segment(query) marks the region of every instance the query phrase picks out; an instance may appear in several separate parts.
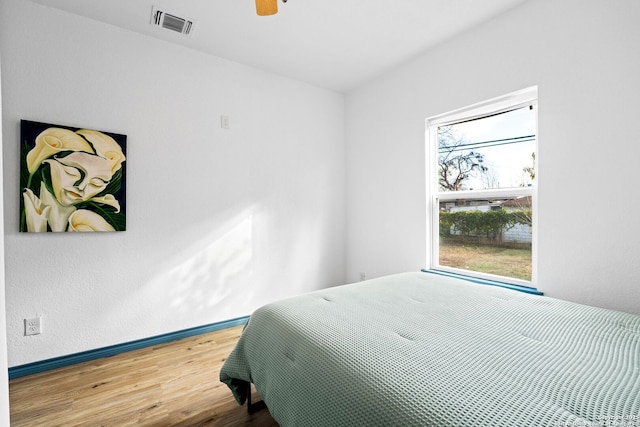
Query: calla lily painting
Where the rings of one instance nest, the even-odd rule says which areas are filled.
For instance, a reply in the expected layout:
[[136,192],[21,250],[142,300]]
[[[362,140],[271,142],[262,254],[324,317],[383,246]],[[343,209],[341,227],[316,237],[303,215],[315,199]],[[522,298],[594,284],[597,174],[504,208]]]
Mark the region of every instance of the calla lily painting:
[[122,231],[126,229],[125,168],[126,154],[126,135],[21,120],[21,169],[20,232],[67,232]]

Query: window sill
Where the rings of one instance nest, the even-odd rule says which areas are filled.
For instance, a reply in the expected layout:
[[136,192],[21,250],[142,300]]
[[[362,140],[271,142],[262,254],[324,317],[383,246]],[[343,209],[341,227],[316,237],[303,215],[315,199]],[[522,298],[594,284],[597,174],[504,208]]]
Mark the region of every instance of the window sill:
[[534,295],[543,295],[543,292],[537,290],[536,288],[502,282],[490,280],[482,279],[464,275],[441,271],[437,270],[424,269],[420,270],[425,273],[429,273],[434,274],[461,279],[474,283],[484,285],[495,286],[518,291]]

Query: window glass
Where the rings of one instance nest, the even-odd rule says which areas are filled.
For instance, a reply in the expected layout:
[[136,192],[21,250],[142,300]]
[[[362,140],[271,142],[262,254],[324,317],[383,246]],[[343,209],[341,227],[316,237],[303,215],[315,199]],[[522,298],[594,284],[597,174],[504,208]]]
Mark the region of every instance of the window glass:
[[530,196],[448,200],[439,202],[439,265],[453,268],[530,281],[532,270],[532,216]]
[[429,120],[428,125],[432,164],[428,186],[431,190],[431,268],[488,279],[529,286],[533,283],[535,274],[535,207],[537,175],[537,107],[534,90],[519,95],[510,105],[511,98],[506,96],[493,103],[489,101],[478,107],[470,107],[468,116],[461,110]]
[[531,185],[534,178],[536,117],[534,108],[530,106],[486,117],[449,125],[437,126],[438,148],[438,167],[440,191],[453,191],[518,187]]

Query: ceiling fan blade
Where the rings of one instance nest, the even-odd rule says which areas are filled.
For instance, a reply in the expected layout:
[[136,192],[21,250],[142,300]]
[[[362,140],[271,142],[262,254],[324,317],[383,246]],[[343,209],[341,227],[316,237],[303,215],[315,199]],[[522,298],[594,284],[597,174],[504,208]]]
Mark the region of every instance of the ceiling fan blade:
[[256,11],[259,16],[266,16],[276,14],[278,11],[278,0],[255,0],[256,4]]

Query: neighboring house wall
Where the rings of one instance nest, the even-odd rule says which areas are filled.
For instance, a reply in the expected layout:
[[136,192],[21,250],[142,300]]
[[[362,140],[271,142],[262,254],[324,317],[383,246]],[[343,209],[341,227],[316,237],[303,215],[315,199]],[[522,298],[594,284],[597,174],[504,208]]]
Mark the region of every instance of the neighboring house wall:
[[[345,170],[344,165],[344,95],[336,93],[28,1],[6,0],[0,1],[0,46],[2,54],[5,202],[6,284],[9,366],[14,366],[249,315],[255,308],[276,299],[344,283]],[[20,118],[127,134],[127,231],[121,233],[36,235],[18,232],[18,158]],[[42,315],[44,334],[23,337],[23,318]],[[220,129],[220,115],[230,116],[230,130]]]
[[503,241],[507,242],[526,243],[532,243],[532,230],[530,225],[524,224],[515,224],[514,226],[508,229],[503,232]]
[[539,93],[538,218],[535,231],[538,237],[537,286],[549,296],[640,314],[640,294],[637,288],[640,253],[640,221],[616,209],[581,209],[578,215],[574,207],[595,195],[625,199],[636,193],[637,171],[635,167],[610,169],[610,165],[619,163],[620,156],[630,160],[640,157],[640,146],[637,142],[637,118],[640,114],[640,57],[638,53],[640,4],[637,0],[604,1],[600,0],[531,0],[427,52],[347,94],[347,171],[348,195],[347,280],[356,281],[362,271],[370,277],[423,268],[427,261],[427,210],[425,180],[425,118],[536,85]]

